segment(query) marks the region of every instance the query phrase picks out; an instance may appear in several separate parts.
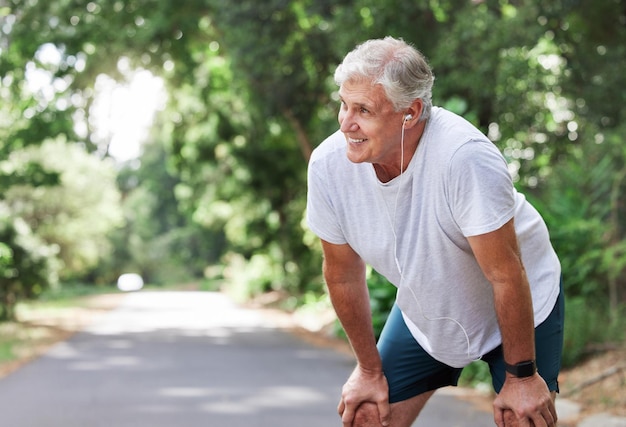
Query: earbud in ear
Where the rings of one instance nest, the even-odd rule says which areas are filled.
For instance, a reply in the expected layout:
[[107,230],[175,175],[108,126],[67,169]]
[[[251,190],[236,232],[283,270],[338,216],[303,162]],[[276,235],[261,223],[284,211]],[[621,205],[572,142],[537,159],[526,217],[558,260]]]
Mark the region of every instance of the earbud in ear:
[[413,119],[413,116],[411,114],[407,114],[406,116],[405,114],[404,120],[405,122]]

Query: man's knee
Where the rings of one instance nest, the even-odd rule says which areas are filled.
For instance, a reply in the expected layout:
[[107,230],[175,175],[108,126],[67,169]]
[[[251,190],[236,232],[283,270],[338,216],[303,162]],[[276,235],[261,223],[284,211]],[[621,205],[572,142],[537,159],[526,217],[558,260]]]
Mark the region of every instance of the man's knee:
[[379,413],[377,405],[373,403],[369,402],[365,402],[360,405],[357,409],[355,413],[354,421],[353,423],[354,427],[379,427],[381,426]]

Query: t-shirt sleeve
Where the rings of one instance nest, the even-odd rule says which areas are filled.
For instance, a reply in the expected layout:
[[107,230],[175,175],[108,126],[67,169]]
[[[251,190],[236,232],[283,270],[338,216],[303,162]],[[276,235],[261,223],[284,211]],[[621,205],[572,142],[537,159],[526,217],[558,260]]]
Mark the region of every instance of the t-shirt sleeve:
[[453,217],[460,228],[464,236],[468,237],[487,233],[498,229],[514,217],[515,207],[515,189],[505,159],[495,146],[490,141],[471,140],[461,146],[454,155],[450,163],[448,201]]
[[328,242],[335,244],[345,244],[346,242],[331,196],[331,187],[327,176],[317,169],[315,164],[311,163],[308,169],[308,181],[306,219],[308,227],[320,238]]

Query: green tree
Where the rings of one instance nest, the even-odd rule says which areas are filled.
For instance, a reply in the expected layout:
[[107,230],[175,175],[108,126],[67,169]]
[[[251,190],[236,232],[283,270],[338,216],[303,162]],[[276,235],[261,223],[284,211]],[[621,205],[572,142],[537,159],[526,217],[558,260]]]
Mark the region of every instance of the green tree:
[[5,205],[0,200],[0,321],[15,320],[15,305],[21,299],[35,296],[50,285],[54,285],[58,270],[58,266],[56,262],[56,247],[47,244],[37,237],[23,220],[9,215]]
[[67,143],[63,138],[45,141],[41,146],[16,151],[5,161],[17,167],[34,162],[59,175],[59,185],[44,187],[29,185],[15,185],[6,190],[4,203],[13,215],[22,219],[39,239],[56,248],[61,265],[60,278],[64,280],[75,279],[87,273],[99,262],[110,254],[111,246],[106,238],[110,230],[121,225],[120,201],[115,181],[115,171],[111,161],[107,162],[87,153],[80,145]]
[[115,230],[111,237],[115,247],[115,254],[111,262],[100,267],[98,276],[115,275],[131,271],[139,273],[150,283],[163,284],[203,277],[206,267],[218,263],[224,244],[223,231],[207,229],[190,220],[179,207],[174,191],[180,180],[172,172],[163,145],[156,142],[145,144],[141,160],[131,162],[119,172],[118,181],[123,193],[123,209],[125,220],[125,227]]

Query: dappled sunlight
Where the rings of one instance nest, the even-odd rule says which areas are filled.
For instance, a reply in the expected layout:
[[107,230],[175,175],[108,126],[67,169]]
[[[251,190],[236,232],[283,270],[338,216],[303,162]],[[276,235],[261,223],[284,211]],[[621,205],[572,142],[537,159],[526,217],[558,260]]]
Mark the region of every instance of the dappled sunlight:
[[194,398],[211,396],[219,393],[215,389],[200,387],[167,387],[159,390],[157,394],[168,397],[185,398]]
[[61,342],[54,347],[48,352],[48,356],[51,357],[61,359],[69,359],[73,358],[78,357],[80,353],[73,345],[68,342]]
[[[210,336],[220,338],[228,337],[233,327],[241,331],[250,331],[254,328],[272,326],[259,313],[249,310],[238,308],[226,297],[218,293],[202,292],[195,292],[190,296],[190,292],[144,292],[129,295],[120,307],[103,321],[89,328],[89,333],[106,335],[120,333],[133,333],[181,329],[191,336]],[[133,311],[125,309],[132,306]]]
[[160,389],[157,393],[161,396],[177,399],[193,399],[198,400],[197,406],[201,411],[213,413],[232,414],[237,414],[258,412],[264,408],[293,408],[299,406],[306,406],[316,402],[323,402],[329,398],[313,387],[295,386],[275,386],[256,388],[251,385],[238,388],[228,387],[168,387]]
[[156,112],[163,109],[166,101],[166,97],[163,80],[144,69],[132,69],[128,57],[119,59],[117,69],[124,77],[126,81],[121,83],[106,74],[100,74],[95,81],[94,87],[96,94],[91,113],[93,117],[95,131],[92,137],[99,143],[107,146],[108,153],[119,161],[127,161],[141,157],[142,147],[148,137]]
[[250,413],[257,412],[265,408],[293,408],[299,406],[306,406],[316,402],[322,402],[329,398],[313,388],[292,386],[271,386],[254,390],[226,389],[215,390],[212,394],[216,397],[215,401],[200,404],[200,410],[215,413]]
[[286,386],[277,386],[260,389],[253,395],[244,400],[243,404],[255,407],[291,407],[294,405],[305,405],[315,401],[323,401],[326,397],[318,391],[308,387]]

